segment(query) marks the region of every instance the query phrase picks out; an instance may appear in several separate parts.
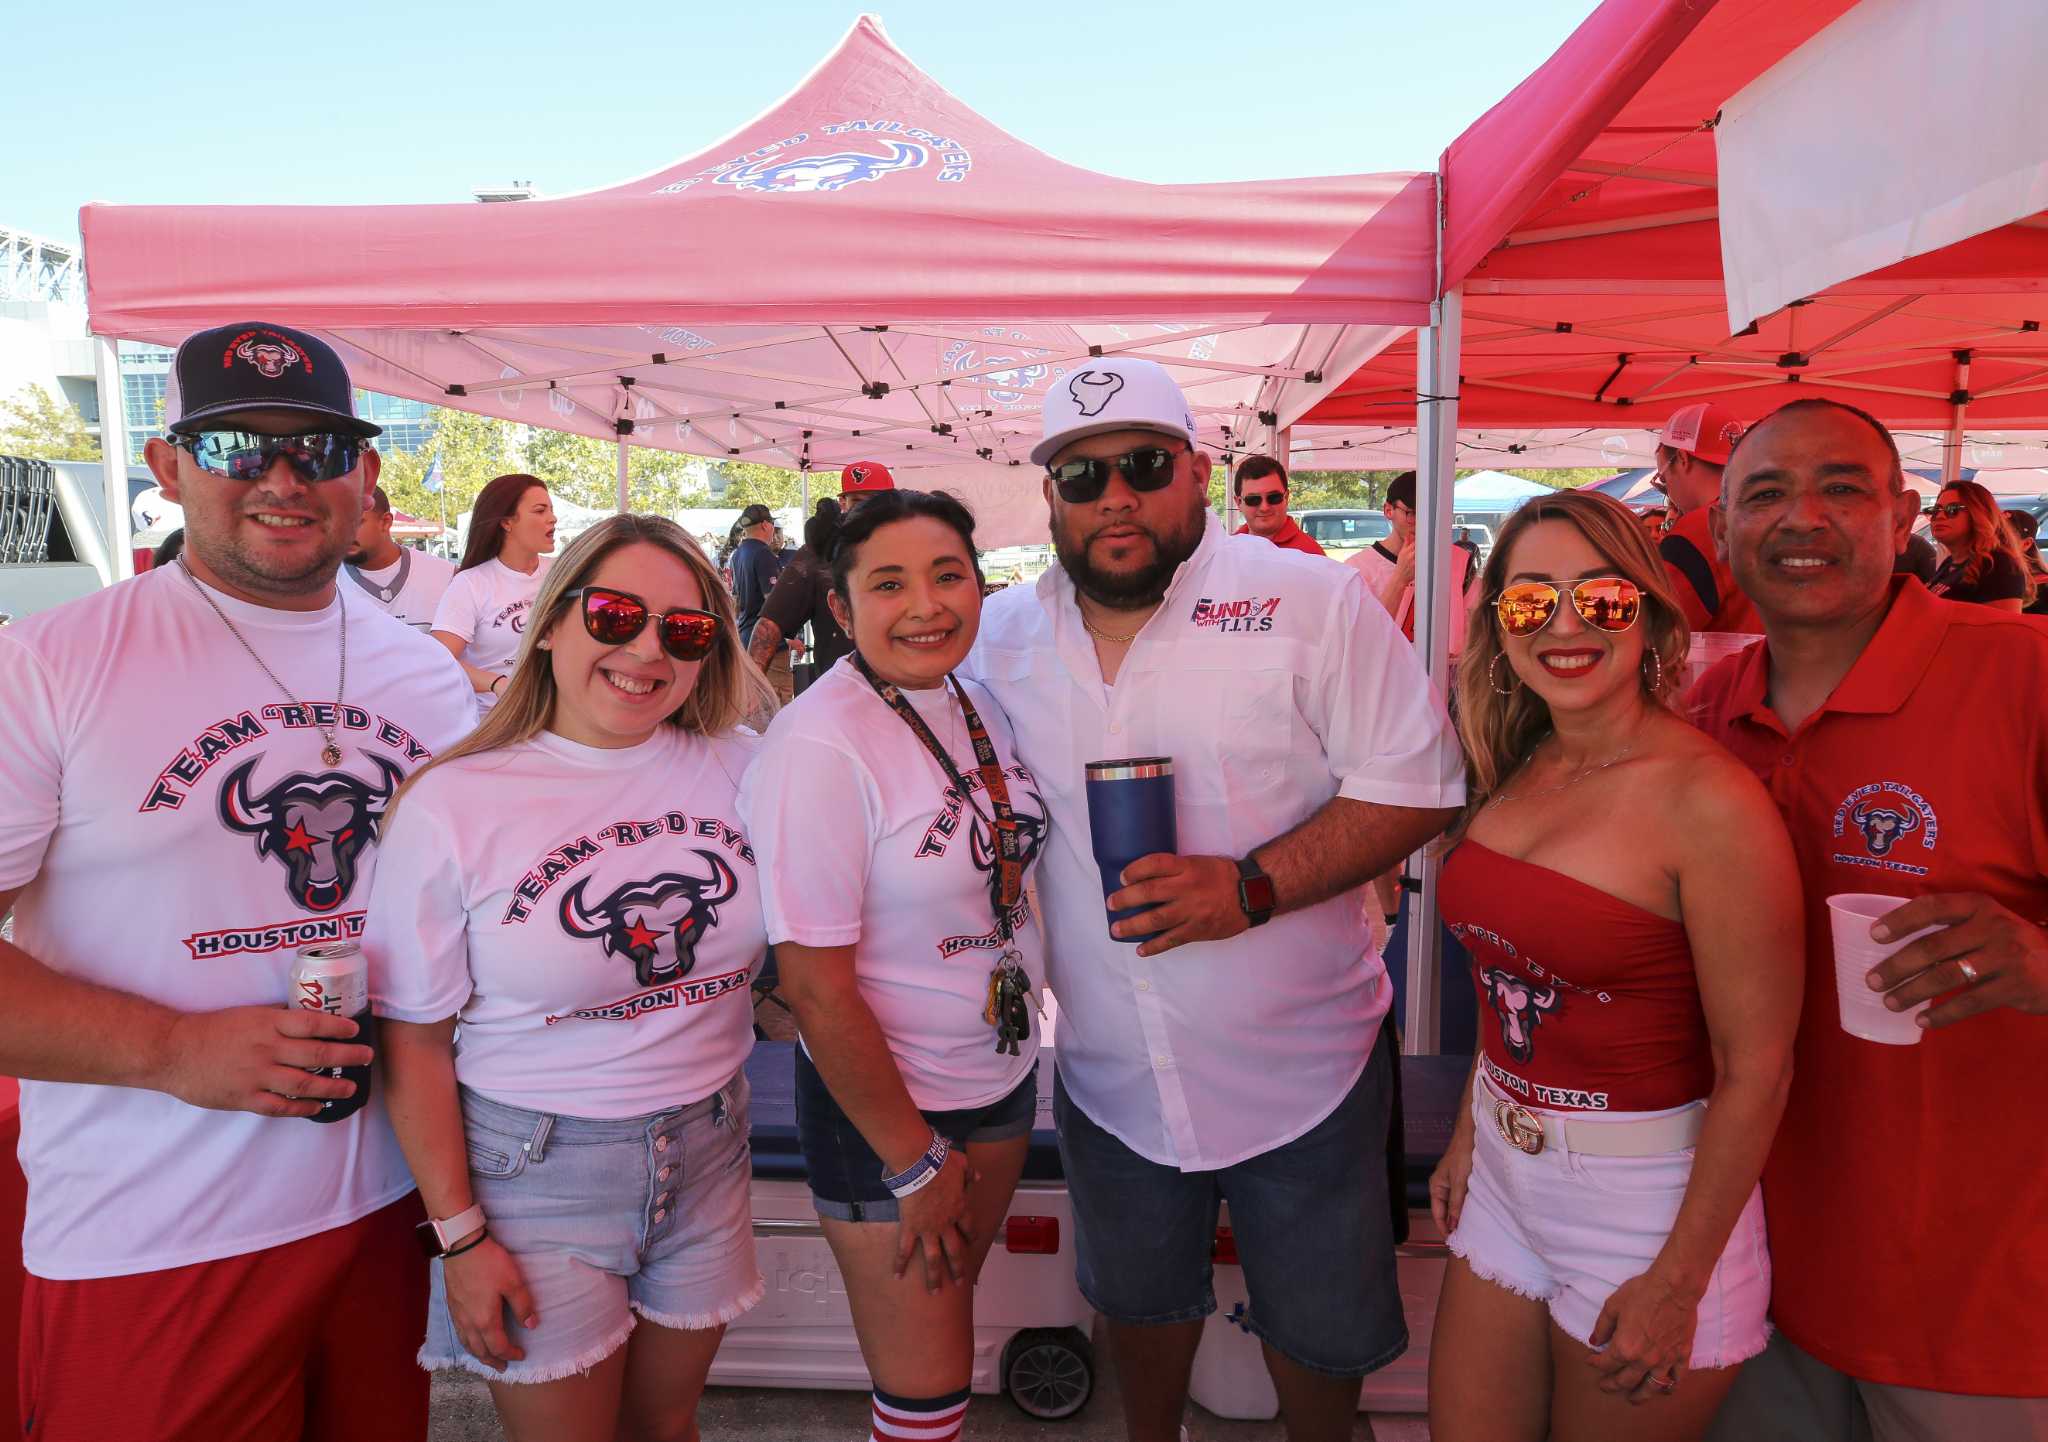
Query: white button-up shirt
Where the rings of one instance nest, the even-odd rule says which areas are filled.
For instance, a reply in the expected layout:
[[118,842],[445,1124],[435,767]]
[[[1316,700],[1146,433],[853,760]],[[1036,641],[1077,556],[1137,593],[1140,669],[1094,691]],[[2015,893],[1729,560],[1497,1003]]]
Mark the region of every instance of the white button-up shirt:
[[1366,888],[1276,916],[1265,926],[1224,941],[1187,944],[1154,958],[1111,938],[1090,836],[1084,769],[1088,761],[1152,755],[1173,758],[1179,852],[1241,857],[1302,823],[1333,797],[1413,808],[1455,807],[1464,799],[1462,755],[1414,651],[1352,569],[1246,537],[1226,537],[1212,516],[1196,553],[1177,571],[1161,606],[1134,639],[1113,685],[1106,685],[1065,571],[1052,567],[1032,591],[1015,587],[989,599],[967,670],[1006,708],[1019,753],[1043,787],[1053,834],[1037,870],[1047,935],[1049,983],[1061,1003],[1057,1063],[1072,1101],[1143,1157],[1187,1171],[1218,1169],[1292,1141],[1328,1116],[1357,1081],[1391,1002],[1391,987],[1369,935]]

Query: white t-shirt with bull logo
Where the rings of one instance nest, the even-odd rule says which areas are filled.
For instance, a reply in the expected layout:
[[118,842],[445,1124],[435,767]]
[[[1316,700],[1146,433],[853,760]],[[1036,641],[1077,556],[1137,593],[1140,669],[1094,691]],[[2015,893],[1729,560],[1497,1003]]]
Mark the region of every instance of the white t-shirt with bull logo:
[[[957,1110],[993,1103],[1015,1088],[1032,1065],[1039,1043],[1037,1017],[1017,1056],[998,1054],[996,1030],[984,1017],[991,972],[1000,956],[990,883],[996,857],[986,797],[965,723],[949,689],[904,692],[975,792],[964,804],[940,766],[900,716],[881,699],[849,659],[843,659],[777,716],[741,791],[740,808],[761,858],[765,902],[771,939],[821,948],[853,945],[859,990],[883,1031],[914,1103],[922,1110]],[[1007,720],[988,691],[969,681],[965,688],[1004,765],[1010,800],[1027,839],[1027,869],[1034,865],[1045,840],[1046,808],[1035,777],[1018,761]],[[1036,995],[1044,984],[1044,942],[1029,891],[1014,909],[1014,940]]]
[[[384,807],[402,779],[474,725],[468,687],[445,649],[390,617],[343,580],[338,601],[315,613],[275,611],[210,594],[296,699],[290,701],[253,661],[179,567],[166,567],[0,630],[0,891],[18,888],[14,941],[34,958],[63,973],[187,1011],[285,1003],[287,973],[298,947],[361,935]],[[24,1247],[29,1270],[52,1280],[125,1275],[248,1253],[343,1225],[404,1195],[412,1184],[379,1102],[334,1125],[201,1109],[143,1089],[24,1082],[20,1155],[30,1183]],[[337,768],[323,765],[321,724],[331,725],[345,758]],[[336,706],[344,607],[348,672]]]
[[647,742],[621,750],[588,747],[545,732],[515,747],[461,758],[435,769],[404,797],[390,828],[366,940],[378,1015],[421,1023],[459,1016],[455,1074],[463,1085],[505,1104],[588,1118],[623,1119],[693,1102],[723,1087],[751,1051],[753,1035],[749,983],[766,947],[755,855],[738,821],[735,794],[754,742],[746,737],[707,739],[664,726]]
[[[531,575],[520,572],[495,559],[456,573],[448,583],[433,614],[431,630],[452,635],[467,642],[461,661],[477,669],[510,675],[514,668],[531,608],[551,562],[542,556]],[[486,713],[498,698],[489,692],[475,693],[478,715]]]

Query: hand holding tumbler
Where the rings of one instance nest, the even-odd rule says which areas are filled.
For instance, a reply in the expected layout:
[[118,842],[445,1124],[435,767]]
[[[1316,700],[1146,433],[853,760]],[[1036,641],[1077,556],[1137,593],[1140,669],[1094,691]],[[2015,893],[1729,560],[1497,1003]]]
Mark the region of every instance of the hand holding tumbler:
[[[1157,853],[1178,853],[1172,759],[1162,757],[1093,761],[1085,767],[1092,848],[1100,871],[1105,898],[1121,888],[1121,871],[1140,857]],[[1150,908],[1108,912],[1111,924]],[[1159,933],[1115,938],[1134,945]]]

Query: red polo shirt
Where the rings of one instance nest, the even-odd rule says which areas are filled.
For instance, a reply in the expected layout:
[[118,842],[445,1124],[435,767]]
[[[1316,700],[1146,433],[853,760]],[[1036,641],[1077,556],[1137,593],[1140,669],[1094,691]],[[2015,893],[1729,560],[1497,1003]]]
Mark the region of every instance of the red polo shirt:
[[1840,893],[1983,892],[2036,924],[2048,923],[2048,631],[2037,619],[1932,598],[1914,578],[1897,577],[1884,624],[1825,705],[1790,736],[1767,703],[1768,643],[1753,647],[1710,670],[1692,694],[1699,724],[1749,765],[1767,785],[1791,828],[1805,894],[1807,983],[1788,1106],[1764,1174],[1777,1325],[1793,1342],[1832,1367],[1864,1380],[1961,1394],[2048,1396],[2048,1148],[2041,1104],[2048,1020],[1998,1009],[1899,1047],[1853,1039],[1839,1027],[1826,897]]
[[[1291,516],[1283,517],[1282,528],[1269,539],[1276,545],[1318,556],[1326,555],[1324,549],[1299,526]],[[1242,525],[1234,534],[1241,535],[1250,534],[1249,525]]]
[[1747,596],[1739,589],[1729,568],[1718,556],[1711,531],[1710,508],[1705,507],[1687,513],[1670,525],[1658,547],[1690,630],[1763,634],[1761,618]]

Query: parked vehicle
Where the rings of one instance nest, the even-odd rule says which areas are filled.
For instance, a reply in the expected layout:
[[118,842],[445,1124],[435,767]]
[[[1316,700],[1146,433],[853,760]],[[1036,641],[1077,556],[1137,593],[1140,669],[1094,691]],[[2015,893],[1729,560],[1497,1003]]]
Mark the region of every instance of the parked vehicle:
[[0,621],[19,618],[90,593],[111,581],[113,572],[105,540],[103,475],[98,462],[53,462],[0,455]]
[[1392,525],[1382,511],[1360,509],[1313,509],[1295,513],[1294,521],[1333,558],[1342,560],[1391,535]]

